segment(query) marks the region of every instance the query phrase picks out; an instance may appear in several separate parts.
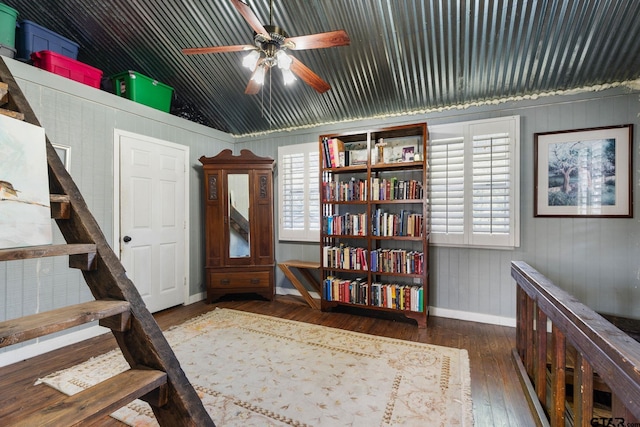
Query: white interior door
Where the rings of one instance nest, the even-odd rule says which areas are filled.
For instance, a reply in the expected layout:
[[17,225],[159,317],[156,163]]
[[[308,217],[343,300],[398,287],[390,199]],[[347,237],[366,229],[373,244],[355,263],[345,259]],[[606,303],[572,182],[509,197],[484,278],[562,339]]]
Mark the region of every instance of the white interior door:
[[119,133],[120,200],[120,256],[128,276],[135,284],[149,310],[153,312],[184,303],[187,283],[186,271],[187,245],[186,206],[188,206],[187,175],[185,160],[188,156],[188,147],[182,146],[135,134]]

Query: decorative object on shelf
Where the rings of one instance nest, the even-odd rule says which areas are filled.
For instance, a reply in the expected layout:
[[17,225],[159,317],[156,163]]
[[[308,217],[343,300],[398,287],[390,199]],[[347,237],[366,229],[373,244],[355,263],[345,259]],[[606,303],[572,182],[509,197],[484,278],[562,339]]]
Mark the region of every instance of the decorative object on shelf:
[[350,40],[345,30],[339,30],[296,37],[291,37],[281,28],[273,24],[273,0],[270,3],[270,12],[269,25],[263,25],[248,5],[239,0],[231,0],[232,4],[244,18],[255,32],[252,45],[217,46],[213,47],[187,48],[182,50],[185,55],[245,51],[249,52],[243,60],[243,66],[249,68],[253,73],[245,91],[246,94],[257,94],[261,89],[268,71],[276,65],[282,72],[284,84],[289,84],[296,80],[296,75],[318,92],[323,93],[330,89],[330,85],[296,58],[287,54],[287,50],[296,50],[326,48],[349,45]]
[[535,157],[534,162],[535,183],[534,194],[534,217],[632,217],[632,156],[633,124],[624,125],[541,133],[534,134]]
[[230,150],[225,150],[213,158],[203,156],[199,159],[203,166],[204,177],[205,223],[205,261],[207,292],[207,299],[209,303],[226,294],[254,293],[272,300],[274,293],[274,277],[273,190],[272,178],[274,161],[270,158],[257,156],[248,150],[241,150],[240,156],[234,156]]
[[[324,135],[319,137],[320,165],[322,173],[321,194],[322,227],[321,240],[321,308],[326,311],[338,306],[358,307],[404,315],[415,320],[421,328],[426,326],[428,307],[428,241],[427,202],[424,190],[426,183],[426,159],[415,154],[426,152],[427,130],[425,123],[340,135]],[[363,151],[364,155],[354,162],[353,153]]]

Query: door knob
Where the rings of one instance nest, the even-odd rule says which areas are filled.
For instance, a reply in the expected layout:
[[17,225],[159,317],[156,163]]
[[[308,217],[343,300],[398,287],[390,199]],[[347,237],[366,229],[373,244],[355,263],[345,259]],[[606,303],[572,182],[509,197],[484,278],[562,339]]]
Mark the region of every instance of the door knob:
[[130,242],[133,239],[129,236],[124,236],[123,241],[126,243]]

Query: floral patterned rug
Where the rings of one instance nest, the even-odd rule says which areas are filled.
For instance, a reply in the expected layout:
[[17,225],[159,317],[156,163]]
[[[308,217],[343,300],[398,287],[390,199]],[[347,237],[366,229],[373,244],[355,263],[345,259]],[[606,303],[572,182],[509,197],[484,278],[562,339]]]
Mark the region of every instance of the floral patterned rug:
[[[187,375],[217,426],[473,426],[468,352],[463,350],[380,337],[227,309],[217,309],[164,332]],[[68,394],[74,394],[129,367],[118,349],[66,370],[49,375],[39,381]],[[156,425],[151,409],[143,401],[137,401],[113,414],[115,418],[134,426]]]

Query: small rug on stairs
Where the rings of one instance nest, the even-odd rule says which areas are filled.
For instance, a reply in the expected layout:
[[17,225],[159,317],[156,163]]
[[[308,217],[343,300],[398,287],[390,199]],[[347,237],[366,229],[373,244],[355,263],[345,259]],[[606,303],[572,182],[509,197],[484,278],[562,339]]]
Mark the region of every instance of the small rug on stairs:
[[[472,426],[473,420],[468,352],[464,350],[381,337],[228,309],[217,309],[168,330],[165,334],[188,378],[196,390],[217,426]],[[118,349],[68,369],[54,373],[38,381],[71,395],[127,369],[128,365]],[[149,405],[138,400],[114,413],[114,417],[132,426],[157,425]]]

